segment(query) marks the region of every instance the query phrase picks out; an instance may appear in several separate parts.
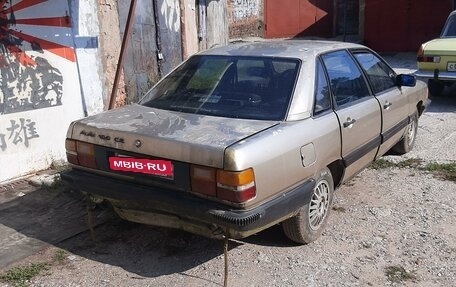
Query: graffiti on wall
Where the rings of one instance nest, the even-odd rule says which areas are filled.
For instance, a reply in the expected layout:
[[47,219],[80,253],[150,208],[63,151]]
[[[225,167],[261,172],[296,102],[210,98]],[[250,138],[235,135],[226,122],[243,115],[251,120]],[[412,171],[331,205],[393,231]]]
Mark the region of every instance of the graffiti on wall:
[[[33,6],[47,2],[47,0],[24,0],[20,1],[6,0],[0,0],[0,115],[50,107],[62,105],[63,87],[63,76],[59,69],[52,66],[44,56],[45,52],[49,52],[70,61],[75,62],[75,54],[73,48],[51,41],[58,36],[58,32],[49,33],[53,27],[71,27],[69,16],[55,17],[20,18],[16,16],[19,12],[29,9],[33,9]],[[43,27],[42,31],[48,32],[49,34],[37,35],[37,27]],[[33,32],[27,34],[27,27]],[[41,11],[45,7],[40,6]]]
[[179,6],[179,2],[178,1],[170,0],[163,0],[160,11],[161,11],[161,13],[165,19],[165,24],[168,29],[174,32],[178,32],[180,28],[180,16],[178,12],[180,8]]
[[236,20],[241,20],[254,16],[258,16],[259,12],[259,0],[232,0],[233,12],[233,18]]
[[0,151],[5,151],[8,147],[8,145],[23,145],[28,148],[30,144],[30,140],[34,139],[39,137],[36,127],[36,123],[30,119],[20,118],[17,120],[10,120],[8,127],[4,130],[0,130]]

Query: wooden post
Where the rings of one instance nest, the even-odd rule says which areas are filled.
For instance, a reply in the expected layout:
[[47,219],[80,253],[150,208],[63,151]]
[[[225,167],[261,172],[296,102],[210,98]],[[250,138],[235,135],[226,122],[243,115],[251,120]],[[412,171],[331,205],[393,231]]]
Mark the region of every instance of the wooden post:
[[120,53],[115,76],[113,87],[111,94],[110,100],[109,101],[108,110],[112,109],[114,106],[116,98],[121,72],[122,67],[125,53],[125,50],[128,43],[128,40],[130,33],[132,22],[137,0],[131,0],[131,3],[127,20],[127,22],[125,30]]
[[207,6],[207,18],[206,22],[207,26],[207,48],[211,48],[218,45],[224,45],[228,43],[229,33],[228,29],[227,10],[226,1],[222,0],[206,0]]

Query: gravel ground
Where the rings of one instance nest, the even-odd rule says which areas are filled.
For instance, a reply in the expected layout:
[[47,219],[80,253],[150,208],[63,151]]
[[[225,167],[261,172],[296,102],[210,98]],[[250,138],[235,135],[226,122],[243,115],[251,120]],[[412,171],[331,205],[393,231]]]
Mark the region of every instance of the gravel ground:
[[[294,244],[287,239],[278,225],[244,240],[229,242],[229,286],[455,286],[456,278],[456,191],[456,182],[436,178],[432,173],[416,168],[399,168],[394,166],[380,169],[367,169],[336,191],[335,202],[327,229],[321,238],[312,244],[301,246]],[[47,263],[47,269],[29,282],[31,286],[223,286],[224,260],[221,242],[178,231],[129,223],[114,219],[96,229],[96,242],[91,241],[88,233],[83,233],[15,264],[15,266],[24,266],[30,263]],[[398,162],[410,158],[421,159],[426,163],[435,161],[445,163],[456,161],[456,99],[435,99],[420,120],[417,142],[414,150],[405,156],[386,156],[387,161]]]

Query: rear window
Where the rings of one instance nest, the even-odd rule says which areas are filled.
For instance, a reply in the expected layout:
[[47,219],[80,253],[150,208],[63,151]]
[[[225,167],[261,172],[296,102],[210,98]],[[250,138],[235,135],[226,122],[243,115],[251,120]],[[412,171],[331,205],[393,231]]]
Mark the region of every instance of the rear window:
[[456,14],[453,14],[448,18],[443,30],[442,35],[442,37],[456,37]]
[[284,120],[296,80],[300,63],[298,59],[290,59],[262,57],[217,56],[199,55],[191,58],[161,81],[145,95],[140,104],[150,107],[181,112],[224,117],[266,120]]

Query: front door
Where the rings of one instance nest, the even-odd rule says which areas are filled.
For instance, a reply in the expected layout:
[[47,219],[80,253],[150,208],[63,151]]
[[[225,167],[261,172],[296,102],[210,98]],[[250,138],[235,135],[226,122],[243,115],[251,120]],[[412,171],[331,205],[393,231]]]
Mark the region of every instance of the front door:
[[396,84],[396,74],[386,63],[373,53],[367,50],[360,50],[353,53],[355,57],[362,67],[370,81],[372,90],[379,102],[381,107],[383,124],[382,127],[382,144],[378,153],[377,158],[381,156],[389,150],[394,144],[400,140],[408,123],[407,97],[404,95]]

